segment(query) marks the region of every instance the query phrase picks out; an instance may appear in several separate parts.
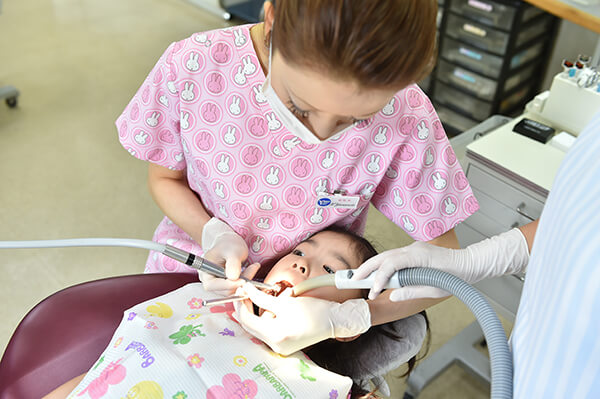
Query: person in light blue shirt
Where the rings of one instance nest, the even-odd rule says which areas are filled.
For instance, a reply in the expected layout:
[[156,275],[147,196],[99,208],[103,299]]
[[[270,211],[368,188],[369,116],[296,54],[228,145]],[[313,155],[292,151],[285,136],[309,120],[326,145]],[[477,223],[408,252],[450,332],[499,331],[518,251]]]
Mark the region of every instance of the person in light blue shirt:
[[[446,249],[419,242],[404,248],[384,252],[361,266],[355,278],[362,278],[377,269],[377,281],[370,294],[370,298],[375,297],[393,272],[402,268],[418,266],[433,267],[452,273],[471,283],[490,277],[527,271],[523,292],[511,339],[514,363],[514,397],[530,399],[539,398],[600,398],[600,112],[591,121],[577,139],[565,158],[556,176],[554,184],[539,220],[459,250]],[[416,298],[447,296],[444,291],[427,287],[405,287],[392,292],[390,299],[398,301]]]

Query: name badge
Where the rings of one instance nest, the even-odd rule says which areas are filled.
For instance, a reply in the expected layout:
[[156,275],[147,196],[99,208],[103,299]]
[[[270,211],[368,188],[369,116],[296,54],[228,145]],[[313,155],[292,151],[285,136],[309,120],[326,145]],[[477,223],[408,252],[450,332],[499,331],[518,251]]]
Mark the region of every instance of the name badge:
[[320,208],[333,208],[352,209],[356,209],[360,200],[360,196],[349,196],[337,194],[332,195],[328,194],[321,194],[317,199],[316,206]]

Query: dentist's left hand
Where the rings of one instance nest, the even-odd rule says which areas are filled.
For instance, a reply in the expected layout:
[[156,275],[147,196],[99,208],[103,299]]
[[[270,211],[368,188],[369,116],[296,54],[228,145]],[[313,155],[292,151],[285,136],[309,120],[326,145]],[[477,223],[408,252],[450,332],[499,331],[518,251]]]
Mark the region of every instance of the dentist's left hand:
[[202,233],[202,245],[205,259],[224,266],[227,279],[219,278],[201,271],[198,272],[200,280],[202,281],[205,289],[226,296],[232,294],[246,281],[239,279],[240,275],[249,279],[253,278],[260,266],[259,264],[253,264],[249,266],[242,272],[241,265],[248,255],[248,248],[245,240],[228,225],[217,218],[213,217],[204,225]]
[[329,338],[342,338],[353,337],[363,333],[371,327],[371,317],[368,303],[363,299],[353,299],[342,303],[338,303],[310,297],[294,297],[282,295],[278,297],[271,296],[259,290],[250,284],[245,284],[241,290],[260,308],[270,311],[272,315],[260,317],[253,314],[246,303],[239,301],[234,303],[235,309],[235,316],[244,329],[267,344],[274,351],[283,355],[288,355],[311,345]]

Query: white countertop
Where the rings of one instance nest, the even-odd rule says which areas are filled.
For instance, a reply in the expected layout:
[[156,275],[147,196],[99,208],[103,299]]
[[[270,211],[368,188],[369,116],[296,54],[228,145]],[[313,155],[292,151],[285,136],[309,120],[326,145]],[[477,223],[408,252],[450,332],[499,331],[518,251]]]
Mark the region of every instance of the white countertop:
[[551,188],[557,171],[566,153],[548,144],[544,144],[512,131],[513,126],[525,117],[544,123],[549,124],[538,117],[526,113],[506,124],[476,140],[467,146],[467,152],[473,154],[478,158],[505,175],[518,177],[534,187],[538,187],[545,191],[549,192]]

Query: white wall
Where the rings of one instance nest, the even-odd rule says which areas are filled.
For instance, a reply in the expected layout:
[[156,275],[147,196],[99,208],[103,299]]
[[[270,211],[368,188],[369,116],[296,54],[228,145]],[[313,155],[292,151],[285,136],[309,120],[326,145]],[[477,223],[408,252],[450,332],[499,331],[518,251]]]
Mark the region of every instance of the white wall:
[[543,83],[540,92],[549,89],[554,76],[562,70],[561,63],[562,59],[575,60],[579,54],[585,54],[593,56],[597,45],[600,39],[600,35],[580,26],[565,20],[561,20],[555,46],[548,65]]

